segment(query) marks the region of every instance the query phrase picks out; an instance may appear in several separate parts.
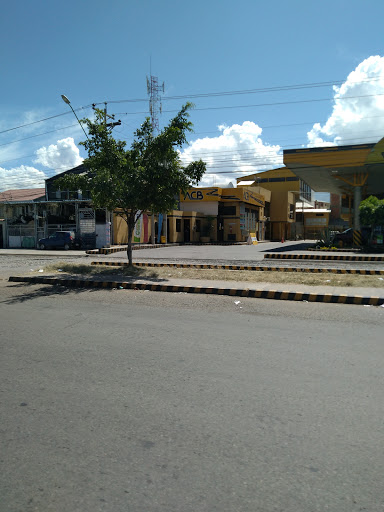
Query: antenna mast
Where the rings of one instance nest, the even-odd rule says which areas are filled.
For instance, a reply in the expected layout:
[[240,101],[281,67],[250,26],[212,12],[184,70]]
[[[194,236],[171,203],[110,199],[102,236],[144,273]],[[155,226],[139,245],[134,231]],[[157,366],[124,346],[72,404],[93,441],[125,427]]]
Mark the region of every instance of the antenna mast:
[[161,97],[159,93],[162,91],[164,94],[164,82],[159,85],[158,81],[158,77],[151,75],[149,79],[147,76],[147,93],[149,96],[149,109],[151,118],[152,128],[155,135],[159,132],[159,113],[161,114],[162,110]]

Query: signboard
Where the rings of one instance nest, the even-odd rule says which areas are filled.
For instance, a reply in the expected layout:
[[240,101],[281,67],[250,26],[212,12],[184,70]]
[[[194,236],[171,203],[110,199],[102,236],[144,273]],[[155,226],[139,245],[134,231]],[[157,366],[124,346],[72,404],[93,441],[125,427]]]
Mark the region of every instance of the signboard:
[[308,226],[326,226],[327,224],[327,218],[325,217],[305,217],[305,225]]
[[224,189],[217,187],[209,187],[205,188],[197,188],[189,189],[186,194],[180,194],[180,201],[185,202],[221,201],[242,202],[258,206],[265,206],[264,197],[248,188],[241,188],[233,189],[235,188]]
[[248,240],[247,238],[247,243],[250,245],[257,245],[258,243],[258,242],[257,238],[256,233],[249,233]]
[[190,202],[213,201],[217,201],[221,200],[222,189],[218,187],[211,187],[207,188],[197,188],[189,189],[185,195],[183,194],[180,195],[180,201]]
[[141,241],[141,237],[143,221],[143,217],[140,211],[138,214],[134,231],[134,242],[136,243],[140,243]]

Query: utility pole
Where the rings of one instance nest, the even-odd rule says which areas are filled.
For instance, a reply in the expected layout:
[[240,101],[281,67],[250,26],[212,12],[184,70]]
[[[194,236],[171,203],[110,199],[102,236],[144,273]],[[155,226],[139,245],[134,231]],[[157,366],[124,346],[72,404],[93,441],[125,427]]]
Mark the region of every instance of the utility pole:
[[[115,115],[108,115],[107,112],[107,102],[105,102],[104,105],[104,111],[103,109],[104,115],[104,125],[113,129],[116,126],[120,126],[121,124],[121,120],[115,121],[117,122],[114,121],[115,117]],[[96,104],[92,104],[93,111],[96,107]],[[109,123],[107,123],[107,119],[111,119],[113,121]]]
[[[106,209],[105,211],[106,219],[106,246],[109,247],[111,246],[111,239],[113,242],[113,212],[111,212]],[[107,102],[104,102],[104,126],[112,129],[116,126],[120,126],[122,120],[114,121],[116,115],[109,115],[107,112]],[[96,107],[96,104],[92,104],[93,111]],[[108,119],[112,119],[110,123],[106,123]]]
[[[147,76],[147,93],[149,96],[149,108],[151,119],[153,133],[157,135],[159,131],[159,119],[158,114],[162,112],[161,98],[160,94],[161,90],[164,94],[164,82],[159,85],[158,78],[150,74],[149,79]],[[151,227],[152,243],[155,244],[155,232],[154,211],[151,218]],[[167,213],[164,213],[164,230],[165,242],[167,243],[168,236],[167,231]],[[159,226],[159,230],[161,234],[161,230]]]

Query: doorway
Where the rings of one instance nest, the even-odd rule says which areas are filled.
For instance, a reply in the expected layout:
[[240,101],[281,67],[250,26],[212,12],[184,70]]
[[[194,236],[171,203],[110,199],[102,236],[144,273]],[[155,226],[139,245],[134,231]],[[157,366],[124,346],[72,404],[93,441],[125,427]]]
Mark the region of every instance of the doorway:
[[189,243],[190,241],[190,219],[184,219],[184,243]]
[[224,240],[224,221],[223,217],[218,217],[217,220],[217,238],[218,242],[223,242]]

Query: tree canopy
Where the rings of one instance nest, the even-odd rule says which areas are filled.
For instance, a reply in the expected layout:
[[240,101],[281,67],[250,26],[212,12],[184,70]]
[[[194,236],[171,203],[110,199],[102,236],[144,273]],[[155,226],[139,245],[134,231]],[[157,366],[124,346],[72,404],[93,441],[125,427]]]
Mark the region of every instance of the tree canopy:
[[360,215],[360,219],[363,225],[370,226],[375,226],[384,225],[384,200],[380,200],[375,196],[370,196],[361,202],[359,208]]
[[186,193],[187,189],[199,183],[206,169],[206,164],[201,160],[192,162],[185,166],[182,165],[179,151],[187,141],[186,133],[192,131],[192,124],[188,117],[192,105],[188,102],[158,135],[154,135],[149,117],[134,133],[134,139],[129,149],[126,149],[126,143],[115,139],[112,135],[112,130],[105,122],[104,112],[96,109],[95,120],[86,119],[82,121],[88,126],[89,138],[81,143],[88,152],[88,157],[84,162],[85,172],[80,175],[68,173],[57,180],[56,186],[65,189],[89,191],[95,208],[106,208],[117,213],[127,222],[128,244],[127,252],[129,263],[132,264],[132,255],[131,240],[136,221],[142,211],[153,212],[167,212],[175,207],[179,192]]

